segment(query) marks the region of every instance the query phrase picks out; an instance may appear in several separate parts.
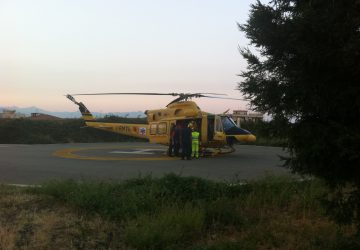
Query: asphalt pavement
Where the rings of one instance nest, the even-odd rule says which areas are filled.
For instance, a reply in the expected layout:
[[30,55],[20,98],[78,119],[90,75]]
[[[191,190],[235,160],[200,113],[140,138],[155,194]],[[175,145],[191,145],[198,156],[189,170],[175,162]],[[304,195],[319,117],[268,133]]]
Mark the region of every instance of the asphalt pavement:
[[81,143],[36,145],[0,144],[0,183],[23,184],[40,184],[46,181],[57,179],[94,180],[119,180],[148,175],[155,177],[160,177],[167,173],[174,173],[184,176],[195,176],[218,181],[226,181],[247,180],[260,178],[267,174],[280,175],[290,175],[289,171],[281,166],[279,155],[287,155],[282,149],[277,147],[271,147],[240,145],[235,145],[236,151],[233,153],[219,156],[202,158],[188,161],[166,156],[166,147],[156,144],[128,142],[124,143]]

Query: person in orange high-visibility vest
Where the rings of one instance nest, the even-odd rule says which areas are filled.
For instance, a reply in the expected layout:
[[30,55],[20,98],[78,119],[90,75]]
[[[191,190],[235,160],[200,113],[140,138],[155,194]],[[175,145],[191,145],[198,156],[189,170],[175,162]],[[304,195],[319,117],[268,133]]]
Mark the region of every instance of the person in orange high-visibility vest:
[[193,126],[192,131],[192,157],[198,159],[199,157],[199,136],[200,134]]

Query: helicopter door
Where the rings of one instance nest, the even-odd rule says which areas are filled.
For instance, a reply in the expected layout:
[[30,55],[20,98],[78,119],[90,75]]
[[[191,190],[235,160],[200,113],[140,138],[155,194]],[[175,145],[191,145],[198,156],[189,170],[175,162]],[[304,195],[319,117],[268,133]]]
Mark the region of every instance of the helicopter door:
[[215,116],[214,133],[214,140],[226,140],[226,136],[223,129],[221,118],[220,116]]
[[151,143],[157,143],[164,144],[168,144],[169,142],[168,123],[166,122],[151,122],[150,124],[150,128],[149,139]]

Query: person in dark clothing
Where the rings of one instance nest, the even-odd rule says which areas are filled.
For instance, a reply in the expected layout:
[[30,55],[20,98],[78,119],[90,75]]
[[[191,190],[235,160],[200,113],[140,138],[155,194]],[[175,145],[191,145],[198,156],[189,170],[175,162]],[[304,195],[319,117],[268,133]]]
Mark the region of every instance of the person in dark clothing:
[[177,124],[175,128],[173,140],[174,154],[174,155],[178,157],[179,156],[180,144],[181,143],[180,140],[181,134],[180,136],[181,131],[181,127],[180,124]]
[[192,131],[189,126],[185,126],[181,131],[181,137],[182,155],[182,160],[186,159],[185,158],[185,156],[187,160],[191,160],[191,155],[192,139],[191,141],[192,135]]
[[170,134],[170,138],[168,152],[168,156],[172,157],[173,155],[174,144],[175,142],[174,143],[175,129],[175,124],[173,124],[171,125]]

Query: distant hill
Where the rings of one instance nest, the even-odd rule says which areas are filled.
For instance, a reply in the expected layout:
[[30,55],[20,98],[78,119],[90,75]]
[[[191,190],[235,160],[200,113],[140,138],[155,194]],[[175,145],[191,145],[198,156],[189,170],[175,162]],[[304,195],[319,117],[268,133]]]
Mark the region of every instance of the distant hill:
[[[32,112],[33,113],[41,113],[50,115],[62,118],[79,118],[81,117],[81,113],[79,111],[75,112],[54,112],[41,109],[33,106],[31,107],[20,108],[15,106],[10,106],[12,107],[0,107],[0,112],[3,112],[3,109],[16,110],[17,113],[21,113],[27,116],[30,116]],[[143,111],[139,111],[135,112],[116,112],[108,113],[96,112],[92,112],[95,117],[97,117],[101,118],[107,115],[112,115],[122,117],[135,118],[140,117],[144,117],[146,116]]]

